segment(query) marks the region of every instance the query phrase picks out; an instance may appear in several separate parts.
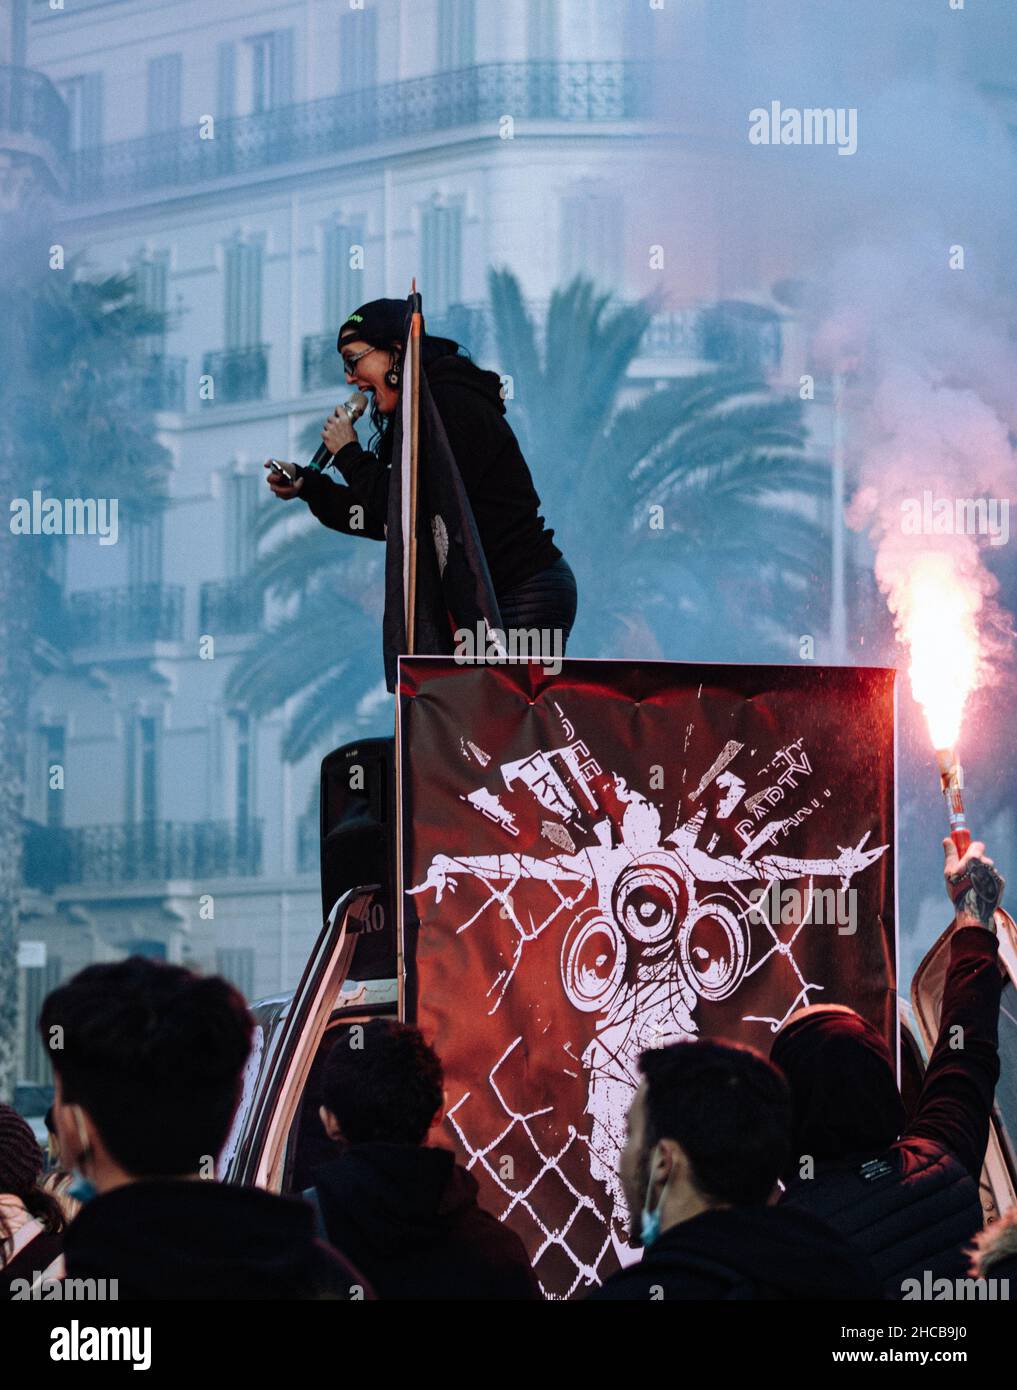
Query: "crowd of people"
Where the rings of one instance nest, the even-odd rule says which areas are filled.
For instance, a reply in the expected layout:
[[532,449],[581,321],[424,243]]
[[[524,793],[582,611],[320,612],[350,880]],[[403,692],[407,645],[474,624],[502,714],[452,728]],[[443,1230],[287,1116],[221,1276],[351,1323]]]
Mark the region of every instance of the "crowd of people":
[[[216,1167],[238,1104],[255,1024],[243,998],[226,980],[138,957],[87,968],[47,996],[38,1022],[56,1077],[49,1162],[25,1119],[0,1105],[0,1298],[28,1297],[41,1282],[63,1278],[102,1281],[121,1299],[538,1299],[541,1292],[520,1237],[479,1205],[477,1182],[436,1139],[445,1106],[441,1061],[417,1029],[384,1017],[346,1028],[335,1037],[321,1077],[319,1117],[328,1151],[306,1192],[288,1197],[217,1180]],[[928,1278],[1017,1280],[1017,1210],[984,1227],[979,1188],[998,1073],[997,1026],[1003,982],[994,919],[1003,884],[979,843],[960,860],[946,840],[945,878],[955,913],[938,1036],[917,1102],[906,1114],[884,1035],[849,1007],[829,1004],[801,1009],[776,1032],[769,1057],[728,1041],[688,1040],[643,1052],[619,1172],[640,1257],[587,1291],[591,1299],[901,1299]]]

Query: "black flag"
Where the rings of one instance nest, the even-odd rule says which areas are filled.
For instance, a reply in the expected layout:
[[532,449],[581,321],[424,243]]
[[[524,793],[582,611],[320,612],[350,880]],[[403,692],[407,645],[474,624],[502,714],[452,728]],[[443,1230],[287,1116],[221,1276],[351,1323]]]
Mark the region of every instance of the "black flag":
[[[455,649],[455,630],[501,629],[498,605],[470,503],[423,369],[414,383],[411,336],[415,302],[419,307],[419,294],[408,297],[401,396],[395,419],[387,518],[386,599],[383,626],[384,665],[388,690],[395,692],[398,656],[408,654],[406,608],[409,578],[411,403],[416,384],[419,402],[416,575],[414,653],[424,655],[451,655]],[[425,360],[426,334],[421,330],[420,362]]]

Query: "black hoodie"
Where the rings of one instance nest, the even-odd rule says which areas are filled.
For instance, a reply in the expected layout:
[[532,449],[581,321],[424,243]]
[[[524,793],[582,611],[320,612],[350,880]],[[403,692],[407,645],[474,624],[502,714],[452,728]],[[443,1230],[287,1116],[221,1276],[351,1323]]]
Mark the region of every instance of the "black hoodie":
[[588,1298],[602,1300],[880,1299],[883,1292],[867,1258],[813,1216],[788,1208],[768,1206],[707,1211],[663,1232],[638,1263],[613,1274]]
[[[464,356],[449,353],[435,358],[426,369],[428,384],[468,495],[496,594],[501,597],[554,563],[562,555],[539,513],[540,502],[528,467],[506,416],[499,375],[481,368]],[[333,464],[344,476],[347,486],[336,483],[327,475],[302,470],[303,485],[300,495],[324,526],[381,540],[387,514],[392,428],[387,428],[377,456],[352,440],[334,457]],[[355,532],[351,526],[350,506],[364,508],[364,525]]]
[[339,1158],[323,1166],[316,1174],[317,1196],[328,1237],[363,1271],[381,1299],[534,1299],[540,1294],[521,1239],[477,1204],[477,1181],[444,1149],[378,1142],[351,1145]]
[[118,1299],[194,1300],[279,1299],[355,1299],[372,1296],[368,1283],[335,1251],[314,1237],[314,1213],[304,1201],[275,1196],[259,1189],[234,1187],[210,1181],[163,1180],[136,1182],[88,1201],[67,1229],[63,1246],[68,1278],[116,1280]]

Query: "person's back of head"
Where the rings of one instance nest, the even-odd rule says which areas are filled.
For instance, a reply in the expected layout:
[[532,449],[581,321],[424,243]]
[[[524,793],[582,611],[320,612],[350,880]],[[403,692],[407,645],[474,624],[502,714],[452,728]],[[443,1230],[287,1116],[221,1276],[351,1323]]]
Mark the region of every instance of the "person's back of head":
[[663,1139],[678,1143],[689,1165],[691,1181],[707,1205],[740,1207],[766,1204],[788,1155],[790,1125],[790,1102],[787,1087],[779,1072],[756,1050],[727,1042],[691,1040],[643,1052],[639,1064],[644,1077],[644,1152],[648,1156]]
[[769,1059],[786,1075],[792,1098],[792,1169],[806,1155],[819,1162],[839,1160],[851,1156],[874,1156],[893,1144],[904,1125],[904,1110],[888,1048],[878,1029],[846,1006],[824,1005],[805,1008],[792,1016],[774,1038]]
[[20,1204],[28,1215],[37,1219],[46,1230],[56,1234],[62,1229],[64,1222],[58,1203],[41,1185],[44,1162],[42,1151],[28,1122],[11,1106],[0,1102],[0,1266],[4,1262],[6,1243],[12,1235],[13,1206]]
[[[38,1024],[59,1084],[56,1117],[65,1158],[80,1153],[84,1133],[79,1110],[85,1112],[111,1161],[132,1177],[177,1177],[206,1171],[222,1149],[235,1111],[254,1024],[242,996],[221,977],[200,977],[186,968],[134,956],[122,962],[90,966],[53,991],[44,1002]],[[61,1117],[73,1119],[61,1128]]]
[[388,1019],[375,1019],[364,1025],[353,1025],[341,1031],[327,1058],[322,1080],[322,1118],[330,1135],[351,1144],[377,1141],[422,1146],[443,1105],[443,1076],[440,1060],[416,1028]]

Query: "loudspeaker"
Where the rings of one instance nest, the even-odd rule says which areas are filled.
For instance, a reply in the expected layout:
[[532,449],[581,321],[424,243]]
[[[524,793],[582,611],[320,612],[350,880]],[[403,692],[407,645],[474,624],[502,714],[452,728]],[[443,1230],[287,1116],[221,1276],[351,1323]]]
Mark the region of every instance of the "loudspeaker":
[[394,738],[364,739],[344,746],[328,754],[321,763],[320,806],[321,878],[323,921],[327,919],[338,898],[351,889],[368,883],[381,885],[363,920],[349,975],[355,981],[395,978],[396,971],[396,918],[393,908],[395,799]]

